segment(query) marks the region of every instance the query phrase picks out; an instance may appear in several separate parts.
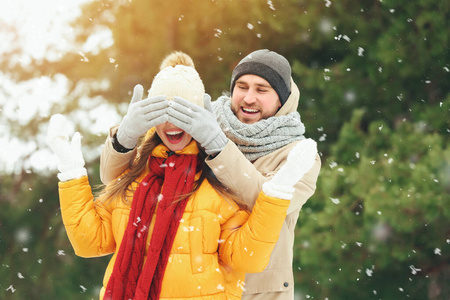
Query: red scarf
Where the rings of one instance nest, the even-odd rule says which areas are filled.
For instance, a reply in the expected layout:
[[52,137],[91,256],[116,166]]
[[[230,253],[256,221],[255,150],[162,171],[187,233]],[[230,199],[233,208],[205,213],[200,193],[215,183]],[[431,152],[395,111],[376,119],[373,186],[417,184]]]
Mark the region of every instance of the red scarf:
[[[104,299],[122,300],[127,299],[159,299],[163,277],[175,236],[188,199],[177,201],[181,195],[187,194],[192,191],[197,167],[197,155],[175,155],[164,158],[150,156],[149,161],[150,172],[142,181],[134,194],[129,219],[110,279],[106,288]],[[147,253],[147,258],[144,266],[144,257],[148,232],[155,209],[156,209],[156,219]]]

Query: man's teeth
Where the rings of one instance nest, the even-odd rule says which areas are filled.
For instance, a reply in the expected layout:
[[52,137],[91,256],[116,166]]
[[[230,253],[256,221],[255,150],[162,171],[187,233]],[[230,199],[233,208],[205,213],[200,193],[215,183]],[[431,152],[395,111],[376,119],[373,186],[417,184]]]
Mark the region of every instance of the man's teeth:
[[243,108],[244,112],[255,113],[259,111],[260,110],[248,108]]
[[167,135],[177,135],[183,133],[183,131],[169,131],[171,132],[166,132]]

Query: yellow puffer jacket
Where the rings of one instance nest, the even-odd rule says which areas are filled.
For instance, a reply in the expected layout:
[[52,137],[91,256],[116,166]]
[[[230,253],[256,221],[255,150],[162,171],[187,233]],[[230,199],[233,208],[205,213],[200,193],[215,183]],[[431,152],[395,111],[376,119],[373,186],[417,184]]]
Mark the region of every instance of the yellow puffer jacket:
[[[240,299],[245,286],[244,281],[245,273],[261,272],[269,262],[271,252],[277,240],[286,215],[289,201],[270,197],[261,192],[251,214],[239,209],[235,203],[220,196],[205,179],[198,191],[189,198],[173,244],[162,283],[160,299]],[[100,299],[102,298],[116,259],[116,250],[118,250],[127,225],[131,206],[124,203],[120,197],[105,204],[101,197],[94,199],[87,176],[66,182],[59,182],[59,191],[63,221],[69,238],[76,254],[82,257],[95,257],[114,253],[105,272]],[[146,169],[136,181],[140,182],[148,173]],[[132,190],[137,189],[138,183],[132,183]],[[148,240],[154,227],[151,223]],[[127,198],[132,200],[132,194]]]

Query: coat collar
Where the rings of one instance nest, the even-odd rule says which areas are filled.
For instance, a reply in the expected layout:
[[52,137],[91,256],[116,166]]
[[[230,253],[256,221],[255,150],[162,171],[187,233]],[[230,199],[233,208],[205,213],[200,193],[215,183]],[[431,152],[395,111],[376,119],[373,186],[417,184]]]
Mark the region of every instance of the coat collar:
[[[197,147],[197,143],[193,138],[192,140],[186,147],[181,150],[175,152],[175,154],[182,155],[197,155],[199,152],[198,145]],[[166,158],[169,156],[168,153],[171,152],[168,147],[162,143],[160,144],[154,148],[151,155],[155,157]]]
[[299,99],[300,97],[300,92],[297,85],[296,85],[291,76],[291,93],[285,104],[283,105],[275,115],[275,117],[281,116],[284,115],[288,115],[289,113],[297,111]]

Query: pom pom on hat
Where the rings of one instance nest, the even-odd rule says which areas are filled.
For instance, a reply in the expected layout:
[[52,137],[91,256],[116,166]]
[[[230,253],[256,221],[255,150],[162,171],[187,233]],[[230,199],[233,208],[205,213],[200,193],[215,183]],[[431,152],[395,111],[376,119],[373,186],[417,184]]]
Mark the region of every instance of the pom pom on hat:
[[[187,55],[181,52],[174,52],[174,53],[165,58],[161,66],[162,68],[160,72],[155,77],[149,91],[149,97],[160,95],[166,95],[169,100],[173,100],[175,96],[181,97],[199,106],[204,107],[203,98],[205,91],[201,78],[193,66],[192,59]],[[185,63],[189,65],[182,65]]]
[[169,66],[173,67],[177,65],[182,65],[191,67],[195,69],[195,66],[193,61],[191,57],[188,55],[182,52],[178,51],[174,51],[165,57],[161,63],[160,67],[160,71],[161,70]]

